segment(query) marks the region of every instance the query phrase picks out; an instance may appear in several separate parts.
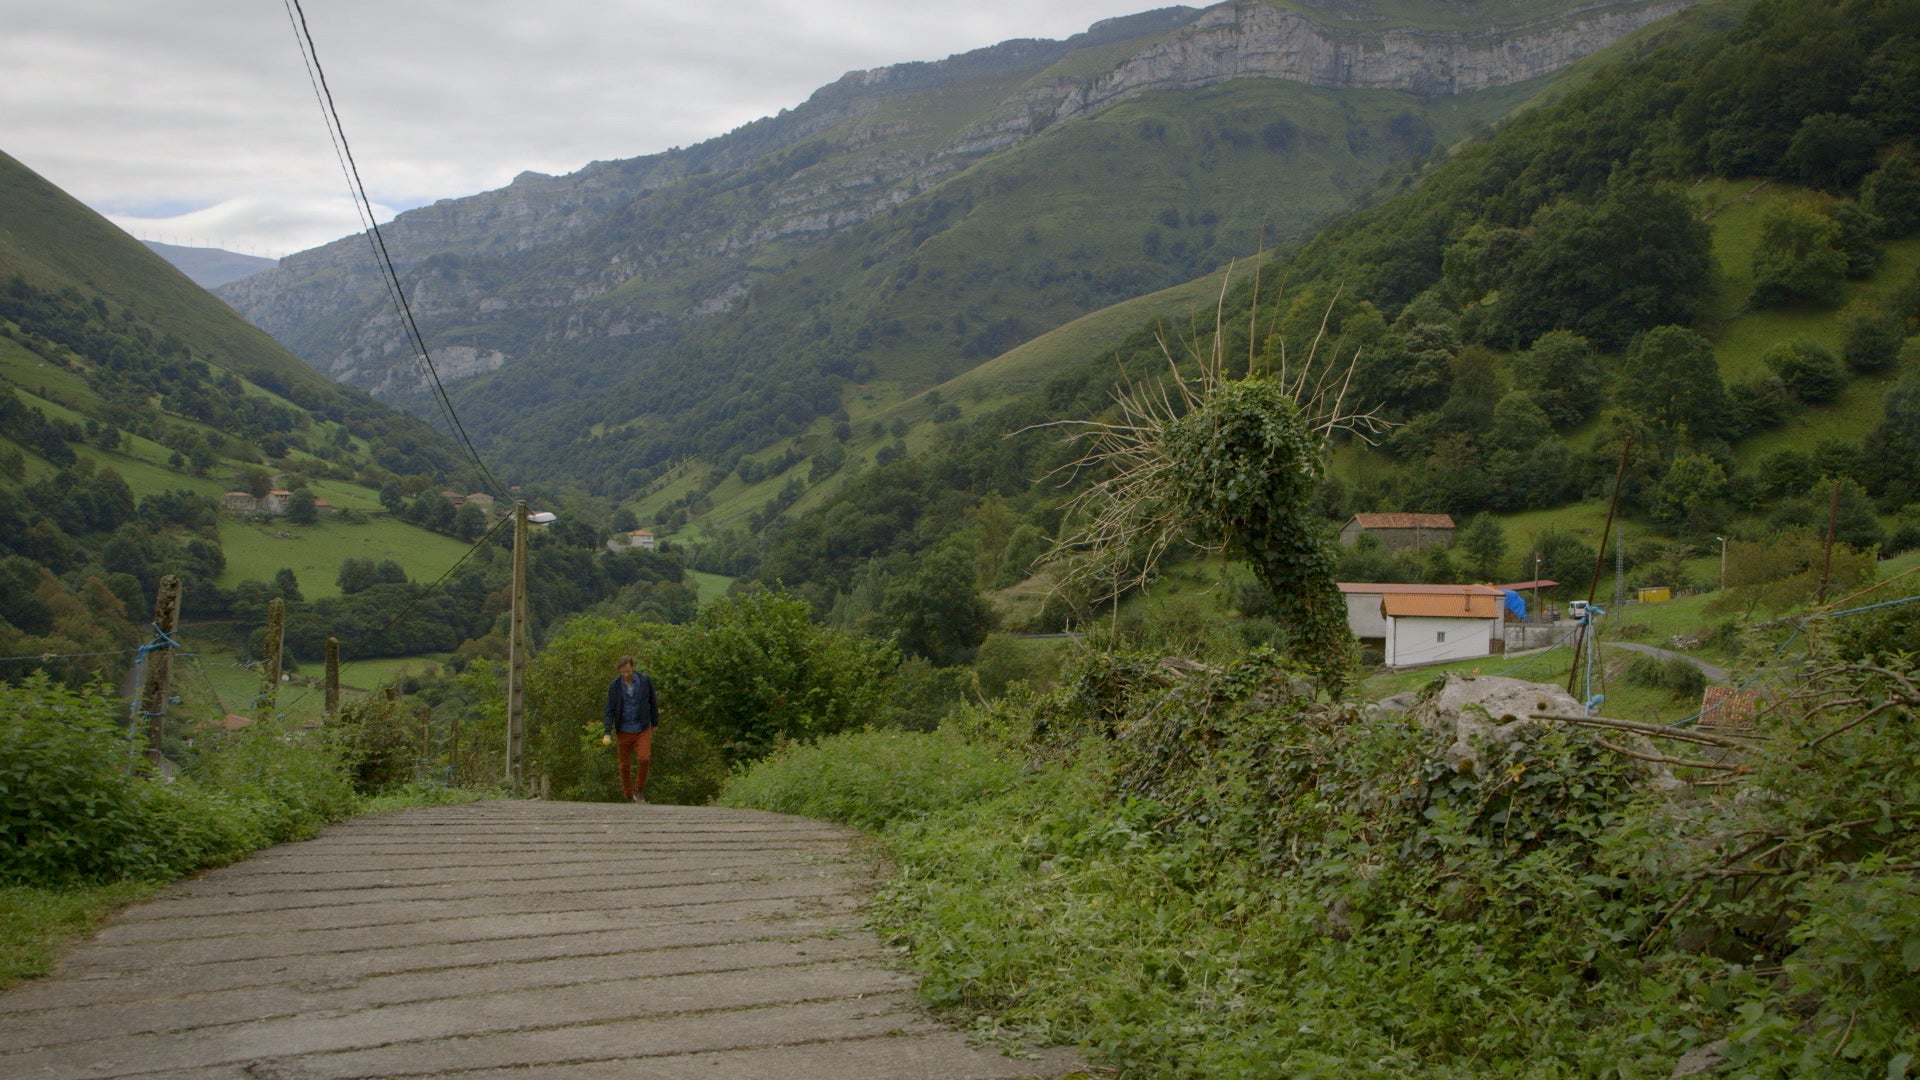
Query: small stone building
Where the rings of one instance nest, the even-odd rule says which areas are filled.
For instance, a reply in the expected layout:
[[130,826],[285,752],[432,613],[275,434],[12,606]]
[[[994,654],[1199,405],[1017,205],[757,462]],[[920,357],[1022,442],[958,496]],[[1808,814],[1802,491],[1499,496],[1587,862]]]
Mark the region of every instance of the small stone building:
[[1429,547],[1451,547],[1456,525],[1448,514],[1387,513],[1360,513],[1350,518],[1340,529],[1340,543],[1350,547],[1364,534],[1375,535],[1389,549],[1421,551]]

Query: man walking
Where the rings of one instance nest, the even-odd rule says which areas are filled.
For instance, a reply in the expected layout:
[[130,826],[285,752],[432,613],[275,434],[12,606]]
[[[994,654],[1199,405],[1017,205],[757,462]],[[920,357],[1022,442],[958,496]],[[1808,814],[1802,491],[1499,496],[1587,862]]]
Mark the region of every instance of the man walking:
[[643,803],[650,763],[652,731],[659,723],[654,687],[648,676],[635,670],[631,655],[620,657],[617,667],[619,673],[610,684],[605,707],[603,745],[613,743],[616,748],[616,762],[624,797],[631,802]]

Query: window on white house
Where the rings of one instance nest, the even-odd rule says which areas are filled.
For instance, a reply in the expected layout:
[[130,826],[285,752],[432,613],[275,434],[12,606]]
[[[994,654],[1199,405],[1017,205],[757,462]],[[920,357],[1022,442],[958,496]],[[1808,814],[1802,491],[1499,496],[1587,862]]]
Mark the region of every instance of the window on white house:
[[1446,631],[1439,631],[1437,634],[1436,641],[1444,643],[1446,640]]

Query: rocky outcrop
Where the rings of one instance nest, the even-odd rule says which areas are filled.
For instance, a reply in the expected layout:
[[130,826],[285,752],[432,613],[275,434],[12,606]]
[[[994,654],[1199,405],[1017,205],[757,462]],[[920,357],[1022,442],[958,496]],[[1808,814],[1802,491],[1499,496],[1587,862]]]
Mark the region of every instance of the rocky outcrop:
[[1066,99],[1058,113],[1063,118],[1145,91],[1200,88],[1239,78],[1281,78],[1329,89],[1384,89],[1427,95],[1463,94],[1518,82],[1554,72],[1647,24],[1685,8],[1691,0],[1656,0],[1652,3],[1594,4],[1529,24],[1496,26],[1471,32],[1397,28],[1369,31],[1328,25],[1299,12],[1244,0],[1207,9],[1183,32],[1150,47]]
[[[1390,26],[1360,2],[1306,13],[1249,0],[1200,9],[1171,8],[1108,21],[1066,42],[1016,40],[936,62],[904,64],[848,74],[801,105],[697,146],[624,161],[596,162],[566,177],[524,173],[504,189],[408,211],[381,231],[447,382],[497,369],[537,342],[622,337],[712,317],[750,301],[757,254],[772,245],[813,246],[930,191],[989,156],[1014,150],[1043,131],[1145,93],[1202,89],[1238,79],[1285,79],[1329,89],[1395,90],[1426,96],[1462,94],[1546,75],[1640,27],[1686,6],[1691,0],[1612,0],[1471,31]],[[394,345],[397,320],[364,238],[352,237],[281,260],[278,267],[217,290],[241,314],[333,377],[381,393],[417,390],[426,376],[408,348]],[[982,86],[1004,95],[968,119],[945,110],[901,105],[907,95],[960,91],[993,102]],[[621,295],[674,296],[677,309],[621,307]]]
[[[1505,759],[1507,745],[1524,734],[1558,722],[1537,716],[1584,716],[1582,704],[1559,687],[1496,676],[1469,676],[1449,674],[1437,690],[1420,698],[1406,710],[1425,727],[1449,739],[1445,763],[1458,774],[1482,773],[1486,758]],[[1649,787],[1672,794],[1686,791],[1686,783],[1675,778],[1651,743],[1640,735],[1615,735],[1640,755],[1636,763]],[[1403,711],[1384,701],[1378,704],[1386,711]]]

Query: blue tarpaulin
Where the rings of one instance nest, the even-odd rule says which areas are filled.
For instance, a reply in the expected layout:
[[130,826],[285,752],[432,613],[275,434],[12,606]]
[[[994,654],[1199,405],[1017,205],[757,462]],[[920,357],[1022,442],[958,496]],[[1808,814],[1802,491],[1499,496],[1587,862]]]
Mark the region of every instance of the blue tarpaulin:
[[1512,590],[1503,590],[1505,609],[1515,618],[1522,620],[1526,619],[1528,614],[1525,600],[1519,592]]

